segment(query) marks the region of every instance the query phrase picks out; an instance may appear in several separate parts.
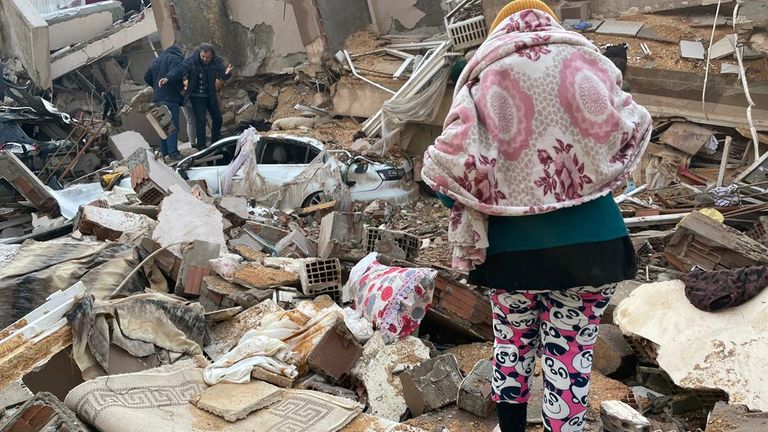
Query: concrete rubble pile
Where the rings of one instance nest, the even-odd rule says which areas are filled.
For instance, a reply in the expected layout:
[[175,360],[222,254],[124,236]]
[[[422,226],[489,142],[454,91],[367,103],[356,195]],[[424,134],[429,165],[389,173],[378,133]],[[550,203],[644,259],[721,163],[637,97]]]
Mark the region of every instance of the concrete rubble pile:
[[[353,6],[337,1],[166,0],[94,3],[5,0],[0,5],[0,292],[6,297],[0,312],[0,431],[263,430],[362,431],[492,430],[497,421],[491,395],[493,331],[488,289],[467,285],[465,274],[452,270],[447,228],[449,213],[420,180],[422,154],[440,133],[458,75],[488,33],[490,22],[506,1],[361,2]],[[745,0],[734,22],[733,2],[724,2],[717,18],[714,7],[688,2],[646,0],[639,2],[582,1],[553,3],[566,28],[583,33],[598,45],[629,44],[627,86],[656,119],[652,141],[631,181],[615,192],[639,260],[637,279],[621,283],[603,318],[596,346],[586,431],[702,430],[707,432],[767,430],[764,347],[768,336],[762,323],[768,283],[768,181],[767,12]],[[151,88],[138,83],[157,52],[176,43],[187,52],[207,40],[236,68],[236,78],[219,88],[225,138],[202,151],[193,150],[182,118],[179,136],[181,161],[166,160],[157,153],[161,138]],[[537,369],[529,410],[530,430],[541,431],[542,373]],[[469,21],[480,29],[474,38],[460,38],[456,31]]]

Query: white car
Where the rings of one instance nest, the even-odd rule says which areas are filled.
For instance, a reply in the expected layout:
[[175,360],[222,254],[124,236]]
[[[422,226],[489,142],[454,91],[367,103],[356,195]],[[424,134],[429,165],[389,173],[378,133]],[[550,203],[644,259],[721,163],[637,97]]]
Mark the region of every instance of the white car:
[[[327,201],[330,195],[343,184],[349,187],[352,201],[371,201],[379,199],[399,204],[411,202],[419,197],[419,187],[413,180],[413,166],[409,159],[402,159],[396,164],[382,164],[359,157],[352,157],[348,152],[326,150],[322,143],[312,138],[278,135],[260,135],[253,147],[258,176],[262,177],[272,184],[294,186],[291,199],[287,201],[281,200],[277,206],[283,208],[307,207]],[[176,164],[176,169],[186,180],[204,180],[210,194],[214,196],[221,195],[231,163],[236,160],[239,135],[220,140],[209,147],[183,159]],[[246,176],[256,176],[240,168],[233,177],[243,183]],[[342,164],[333,154],[346,154],[348,161]],[[258,183],[257,178],[249,183]],[[296,180],[304,174],[304,179]]]

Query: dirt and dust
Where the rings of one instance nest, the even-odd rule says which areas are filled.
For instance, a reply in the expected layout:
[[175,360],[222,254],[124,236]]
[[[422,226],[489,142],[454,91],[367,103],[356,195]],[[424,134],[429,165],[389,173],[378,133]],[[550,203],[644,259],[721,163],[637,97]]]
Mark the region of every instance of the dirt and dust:
[[234,278],[236,282],[248,287],[259,288],[270,288],[280,286],[289,285],[298,282],[298,278],[293,274],[283,270],[245,264],[239,267],[234,274]]
[[[593,33],[585,33],[586,37],[599,46],[626,42],[630,47],[628,55],[629,66],[666,70],[690,72],[705,74],[705,61],[697,61],[680,58],[679,43],[660,42],[638,38],[619,36],[601,35]],[[683,40],[698,41],[708,47],[711,34],[711,27],[698,28],[691,26],[691,18],[685,14],[675,13],[665,13],[667,14],[639,15],[623,17],[619,20],[641,22],[660,36],[678,41]],[[768,80],[768,68],[764,60],[744,60],[749,80]],[[735,63],[735,59],[730,57],[719,60],[712,60],[709,71],[719,76],[721,64],[726,63]],[[727,35],[733,33],[732,28],[721,26],[716,29],[714,42],[718,41]],[[646,43],[653,55],[644,57],[640,43]]]
[[460,369],[463,375],[469,374],[477,362],[484,360],[491,360],[493,353],[493,342],[483,342],[457,346],[449,349],[448,348],[447,352],[455,355],[459,364]]

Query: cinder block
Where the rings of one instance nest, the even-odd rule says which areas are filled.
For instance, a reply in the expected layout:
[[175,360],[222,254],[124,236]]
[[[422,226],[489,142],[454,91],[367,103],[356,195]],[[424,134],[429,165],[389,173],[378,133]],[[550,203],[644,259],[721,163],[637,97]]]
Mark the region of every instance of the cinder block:
[[403,395],[409,409],[414,416],[419,416],[427,412],[433,411],[456,401],[462,377],[456,358],[453,354],[446,354],[427,360],[415,367],[400,374],[400,378],[403,389]]
[[493,365],[491,361],[487,360],[482,360],[475,364],[472,370],[461,383],[458,396],[457,404],[459,408],[481,417],[490,417],[495,411],[495,402],[491,400],[492,389],[491,388],[491,382],[493,374]]
[[382,229],[375,227],[367,227],[366,232],[366,250],[368,253],[373,252],[378,252],[393,258],[399,258],[407,260],[412,260],[418,257],[420,246],[420,241],[418,237],[404,232]]
[[308,295],[318,292],[326,291],[330,288],[341,287],[342,283],[341,265],[339,259],[306,259],[301,262],[299,269],[299,274],[303,292]]

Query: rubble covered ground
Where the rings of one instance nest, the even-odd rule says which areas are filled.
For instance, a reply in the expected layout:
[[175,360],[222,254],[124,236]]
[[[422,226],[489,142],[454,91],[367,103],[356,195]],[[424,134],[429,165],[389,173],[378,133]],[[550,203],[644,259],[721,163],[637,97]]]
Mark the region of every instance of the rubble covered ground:
[[[418,2],[403,8],[399,2],[281,2],[156,0],[91,2],[4,0],[0,6],[0,256],[0,426],[0,431],[296,430],[324,432],[455,431],[490,432],[498,424],[490,394],[494,334],[487,288],[467,285],[467,274],[452,270],[448,210],[420,180],[422,154],[440,133],[457,77],[487,33],[489,23],[506,1]],[[655,116],[651,144],[628,183],[614,192],[639,259],[636,279],[621,282],[603,317],[595,350],[586,431],[768,431],[764,310],[768,295],[763,276],[768,260],[768,109],[768,14],[761,0],[746,0],[718,5],[692,2],[550,2],[567,27],[581,32],[598,46],[626,43],[629,47],[627,82],[635,98]],[[154,57],[174,42],[188,53],[200,42],[211,42],[236,72],[219,90],[224,139],[202,151],[192,148],[183,116],[179,126],[180,162],[160,156],[160,138],[173,129],[141,78]],[[528,431],[543,431],[541,365],[537,367],[529,408]],[[716,279],[717,291],[706,296],[693,290],[692,276]],[[474,19],[481,30],[468,41],[457,36],[458,23]],[[429,107],[401,108],[407,102],[427,94]],[[278,162],[267,150],[281,145],[291,157]],[[694,48],[708,49],[713,41],[705,90],[706,57]]]

